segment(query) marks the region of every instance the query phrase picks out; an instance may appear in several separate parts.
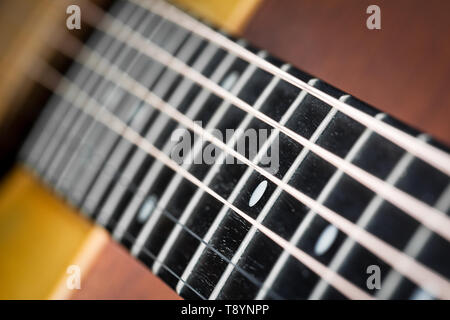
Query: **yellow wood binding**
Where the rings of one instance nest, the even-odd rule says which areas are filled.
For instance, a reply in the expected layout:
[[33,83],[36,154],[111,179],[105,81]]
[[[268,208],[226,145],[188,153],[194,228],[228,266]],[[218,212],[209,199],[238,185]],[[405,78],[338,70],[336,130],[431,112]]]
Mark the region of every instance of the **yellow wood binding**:
[[244,27],[253,12],[258,6],[261,0],[180,0],[172,0],[173,3],[214,24],[233,34],[238,35]]
[[104,230],[95,227],[56,197],[33,176],[28,170],[21,166],[17,166],[0,186],[0,299],[33,299],[64,298],[68,296],[65,284],[67,276],[66,270],[69,265],[74,264],[79,265],[81,269],[81,275],[86,272],[92,257],[99,251],[107,236]]

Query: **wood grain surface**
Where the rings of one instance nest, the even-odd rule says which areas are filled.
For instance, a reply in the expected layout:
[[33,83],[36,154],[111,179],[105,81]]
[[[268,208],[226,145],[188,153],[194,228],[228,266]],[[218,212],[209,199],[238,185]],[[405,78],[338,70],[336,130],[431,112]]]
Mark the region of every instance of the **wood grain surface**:
[[[450,1],[444,0],[344,0],[265,0],[247,25],[242,35],[260,48],[264,48],[279,57],[413,126],[434,136],[450,146],[450,40]],[[381,30],[369,30],[366,26],[366,8],[372,4],[377,4],[381,10]]]

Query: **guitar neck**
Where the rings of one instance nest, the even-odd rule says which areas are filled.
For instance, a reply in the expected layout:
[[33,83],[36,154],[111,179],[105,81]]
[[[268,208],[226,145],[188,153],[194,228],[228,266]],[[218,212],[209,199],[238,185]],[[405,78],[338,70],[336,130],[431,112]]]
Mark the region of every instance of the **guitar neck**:
[[[433,156],[448,155],[448,150],[429,136],[407,126],[350,95],[240,40],[226,37],[227,42],[220,43],[224,34],[214,31],[216,41],[189,27],[184,15],[173,8],[171,12],[179,17],[163,14],[169,5],[156,1],[148,6],[132,2],[116,1],[64,76],[67,85],[61,85],[49,101],[22,149],[21,160],[67,202],[108,230],[118,241],[184,298],[202,299],[361,298],[387,298],[444,297],[443,292],[434,292],[375,246],[386,246],[399,256],[410,256],[417,265],[429,270],[430,278],[437,274],[450,278],[450,261],[438,254],[450,246],[439,228],[427,225],[427,218],[421,220],[409,204],[417,204],[427,212],[448,214],[450,205],[449,177]],[[382,290],[375,290],[367,284],[367,269],[375,265],[381,270]],[[389,137],[390,132],[400,137],[407,136],[429,153],[416,153]],[[323,267],[350,283],[344,286],[325,277]],[[361,229],[380,241],[354,236]],[[223,143],[201,139],[214,129],[214,136]],[[240,49],[231,50],[229,40]],[[331,220],[335,212],[341,219]]]

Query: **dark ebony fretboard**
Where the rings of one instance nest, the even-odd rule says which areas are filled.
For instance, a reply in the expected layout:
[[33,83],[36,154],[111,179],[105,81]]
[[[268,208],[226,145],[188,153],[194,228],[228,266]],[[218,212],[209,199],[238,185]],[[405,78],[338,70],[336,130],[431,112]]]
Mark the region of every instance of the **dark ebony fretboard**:
[[[22,160],[62,197],[110,231],[114,237],[185,298],[251,299],[256,298],[279,299],[340,299],[344,296],[236,213],[149,154],[74,105],[91,107],[81,95],[75,100],[56,94],[50,99],[22,151]],[[121,0],[112,5],[109,14],[161,48],[266,115],[305,138],[444,213],[449,213],[450,201],[449,177],[326,103],[191,32],[137,5]],[[264,130],[272,136],[266,147],[273,160],[272,166],[260,162],[269,172],[335,212],[445,277],[450,279],[450,245],[447,241],[328,162],[262,121],[253,117],[195,82],[118,38],[117,34],[98,29],[87,41],[86,46],[207,130],[216,129],[225,137],[231,128],[237,134],[245,129]],[[392,269],[390,265],[343,233],[282,189],[243,163],[202,162],[190,164],[180,163],[182,167],[241,210],[374,297],[381,298],[425,298],[431,295]],[[86,93],[160,150],[170,155],[178,141],[172,135],[184,126],[125,89],[117,78],[102,76],[81,60],[76,60],[65,76]],[[436,142],[339,90],[239,40],[239,44],[299,79],[353,107],[442,149]],[[185,138],[189,137],[192,155],[197,156],[213,146],[186,129]],[[381,271],[381,289],[368,289],[367,266],[378,265]],[[227,142],[234,148],[247,137],[237,135]],[[217,159],[226,158],[220,149],[215,149]],[[245,155],[254,161],[247,145]]]

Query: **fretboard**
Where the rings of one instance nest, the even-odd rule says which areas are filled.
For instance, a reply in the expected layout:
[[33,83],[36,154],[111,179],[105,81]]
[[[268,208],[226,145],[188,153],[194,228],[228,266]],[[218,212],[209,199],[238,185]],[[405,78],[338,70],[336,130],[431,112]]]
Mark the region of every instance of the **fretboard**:
[[[163,14],[169,5],[156,2],[145,5],[119,0],[108,11],[109,23],[101,22],[65,76],[67,84],[50,98],[22,150],[21,160],[59,195],[82,213],[110,231],[112,236],[184,298],[199,299],[337,299],[366,296],[387,299],[447,298],[450,292],[434,291],[423,281],[401,268],[384,250],[374,250],[374,241],[355,237],[351,230],[362,230],[415,263],[410,270],[426,269],[434,277],[450,278],[450,244],[438,230],[426,225],[411,212],[415,208],[403,208],[393,199],[387,199],[369,182],[361,181],[351,168],[356,167],[395,191],[409,196],[429,210],[437,210],[446,220],[450,205],[449,176],[424,158],[412,154],[396,142],[361,123],[332,104],[324,101],[313,92],[301,88],[192,30]],[[449,151],[430,137],[407,126],[338,89],[251,46],[246,41],[227,38],[245,50],[325,94],[370,117],[372,122],[386,124],[441,152]],[[175,161],[179,167],[172,166],[129,137],[128,131],[170,158],[182,138],[190,148],[182,155],[199,161]],[[268,136],[253,154],[247,140],[246,132],[267,132]],[[367,285],[369,266],[378,266],[381,273],[381,289]],[[200,128],[223,137],[225,147],[203,139],[193,129]],[[350,289],[327,277],[323,270],[332,272],[352,285]],[[236,150],[262,171],[233,157],[228,149]],[[115,131],[104,118],[105,112],[123,125]],[[200,157],[210,152],[216,156],[211,164]],[[198,127],[186,127],[178,114],[182,115]],[[329,221],[336,212],[346,223]],[[331,163],[326,151],[340,158]],[[274,128],[263,116],[276,122],[281,128]],[[244,109],[245,104],[251,106],[258,117]],[[317,208],[298,199],[311,199]],[[171,56],[178,64],[163,59]],[[352,167],[336,167],[342,162]],[[144,50],[149,45],[157,51]],[[145,99],[150,92],[154,100]],[[286,243],[274,240],[280,236]]]

